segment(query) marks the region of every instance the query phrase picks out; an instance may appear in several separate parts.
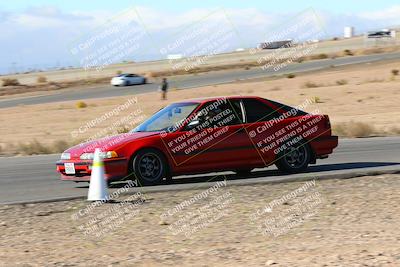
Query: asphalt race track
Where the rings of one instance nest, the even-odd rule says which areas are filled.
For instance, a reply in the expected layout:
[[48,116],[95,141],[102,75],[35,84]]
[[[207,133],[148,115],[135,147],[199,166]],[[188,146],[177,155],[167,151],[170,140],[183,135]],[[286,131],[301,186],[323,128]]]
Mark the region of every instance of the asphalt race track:
[[[331,59],[308,61],[301,63],[293,63],[280,70],[276,71],[269,69],[266,71],[259,68],[254,68],[247,70],[241,69],[225,71],[217,71],[195,75],[179,76],[170,79],[170,88],[176,88],[180,89],[197,87],[216,84],[227,83],[243,79],[250,79],[290,73],[302,72],[316,70],[338,66],[363,63],[374,62],[378,61],[400,59],[400,52],[395,53],[377,54],[361,56],[353,56]],[[156,91],[158,88],[158,84],[147,84],[143,85],[131,86],[126,87],[100,86],[96,88],[67,90],[60,90],[51,95],[47,95],[9,99],[0,100],[0,108],[11,107],[21,105],[30,105],[64,101],[122,96]]]
[[[150,191],[181,190],[185,189],[202,188],[211,186],[209,180],[219,175],[215,180],[227,178],[229,184],[236,184],[240,185],[261,183],[305,177],[323,179],[333,175],[347,177],[377,172],[400,172],[400,137],[378,137],[374,138],[350,139],[341,139],[338,147],[328,159],[318,161],[316,165],[311,165],[307,173],[292,175],[284,175],[280,173],[273,167],[255,171],[250,177],[240,177],[230,172],[191,176],[183,176],[176,179],[169,185],[163,185],[132,189],[131,192],[139,190]],[[45,155],[39,156],[0,158],[0,204],[47,200],[51,200],[85,196],[88,190],[87,183],[78,184],[71,182],[62,182],[55,170],[55,161],[59,159],[59,155]],[[113,186],[111,190],[115,190],[123,184]]]
[[[140,189],[147,191],[187,189],[210,186],[209,180],[218,175],[220,176],[214,180],[227,178],[231,184],[250,184],[278,180],[288,180],[303,176],[322,178],[332,175],[353,175],[357,173],[367,173],[371,171],[400,171],[400,137],[390,137],[379,138],[349,139],[340,140],[339,146],[329,158],[324,160],[319,160],[317,165],[311,165],[309,172],[295,175],[283,175],[272,167],[256,171],[250,177],[240,177],[230,172],[191,176],[184,176],[174,180],[173,184],[148,187]],[[59,159],[59,155],[46,155],[40,156],[0,158],[0,204],[11,203],[60,199],[85,196],[87,192],[87,183],[61,182],[55,170],[55,161]],[[305,62],[300,64],[292,64],[279,71],[264,71],[259,68],[212,72],[196,75],[182,76],[170,81],[170,86],[181,89],[202,86],[212,84],[226,83],[242,79],[249,79],[287,73],[291,73],[309,71],[344,65],[373,62],[394,59],[400,59],[400,53],[391,53],[362,56],[357,56]],[[51,95],[19,98],[0,100],[0,108],[4,108],[19,105],[29,105],[72,100],[111,97],[156,91],[158,87],[155,83],[137,86],[121,87],[104,86],[93,89],[88,89],[60,91]],[[119,185],[114,185],[112,190],[116,190]]]

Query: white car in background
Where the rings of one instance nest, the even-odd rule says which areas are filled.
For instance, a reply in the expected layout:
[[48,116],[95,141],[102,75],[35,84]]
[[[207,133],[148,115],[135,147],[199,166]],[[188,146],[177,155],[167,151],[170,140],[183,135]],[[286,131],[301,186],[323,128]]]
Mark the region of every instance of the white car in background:
[[124,86],[141,84],[145,84],[147,81],[145,77],[139,75],[133,74],[121,74],[116,77],[113,77],[111,80],[111,85],[116,86]]

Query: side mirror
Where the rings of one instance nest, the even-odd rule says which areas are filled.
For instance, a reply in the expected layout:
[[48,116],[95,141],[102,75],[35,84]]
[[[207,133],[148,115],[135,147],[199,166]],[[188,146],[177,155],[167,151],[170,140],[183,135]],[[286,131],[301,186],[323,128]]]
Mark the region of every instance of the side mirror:
[[198,120],[194,120],[190,122],[187,126],[188,129],[192,129],[199,125],[200,123],[200,121]]

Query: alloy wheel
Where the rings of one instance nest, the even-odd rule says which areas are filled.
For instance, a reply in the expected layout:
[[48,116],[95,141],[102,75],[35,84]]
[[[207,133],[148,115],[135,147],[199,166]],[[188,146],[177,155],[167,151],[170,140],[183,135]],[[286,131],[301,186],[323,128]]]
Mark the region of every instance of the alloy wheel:
[[148,181],[153,181],[159,179],[159,177],[162,173],[162,162],[158,155],[157,155],[153,153],[148,153],[143,155],[140,159],[139,164],[139,170],[141,177]]
[[289,147],[285,152],[284,159],[287,164],[288,165],[293,168],[300,168],[305,164],[307,160],[307,157],[306,152],[307,154],[306,148],[303,144],[298,147]]

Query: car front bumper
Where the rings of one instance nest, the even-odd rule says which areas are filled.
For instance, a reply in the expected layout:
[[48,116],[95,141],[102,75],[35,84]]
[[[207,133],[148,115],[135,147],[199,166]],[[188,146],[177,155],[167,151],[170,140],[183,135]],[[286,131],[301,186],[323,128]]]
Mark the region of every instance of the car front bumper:
[[[92,168],[92,161],[74,160],[61,160],[56,163],[56,170],[61,174],[61,180],[70,181],[82,182],[86,182],[90,181],[90,179]],[[108,181],[113,181],[122,179],[126,177],[128,173],[128,163],[126,158],[114,158],[110,159],[104,159],[105,179]],[[65,170],[65,163],[74,163],[75,174],[67,174]]]

